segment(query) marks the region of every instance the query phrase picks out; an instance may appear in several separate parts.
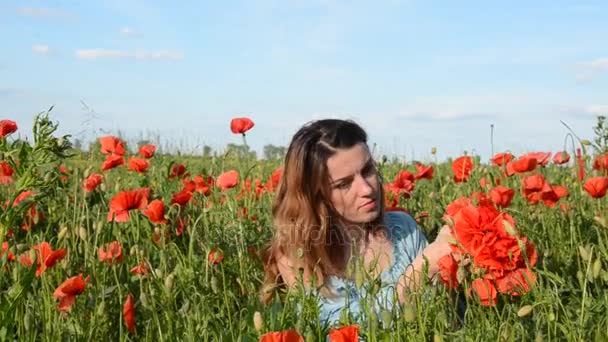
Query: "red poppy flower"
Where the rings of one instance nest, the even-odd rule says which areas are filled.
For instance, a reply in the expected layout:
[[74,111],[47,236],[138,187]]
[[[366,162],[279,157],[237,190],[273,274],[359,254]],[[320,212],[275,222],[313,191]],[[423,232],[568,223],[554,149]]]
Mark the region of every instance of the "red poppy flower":
[[507,163],[511,161],[514,157],[511,153],[507,152],[502,152],[494,155],[491,159],[491,163],[496,166],[502,166]]
[[129,159],[128,165],[129,164],[128,170],[131,171],[135,171],[141,173],[145,173],[149,166],[150,166],[150,162],[144,159],[143,159],[131,156]]
[[[32,250],[35,251],[37,258],[37,267],[36,276],[40,276],[46,269],[54,266],[57,262],[61,260],[65,257],[67,253],[67,249],[64,248],[53,251],[49,243],[47,242],[43,242],[39,244],[32,247]],[[33,263],[30,256],[30,253],[26,253],[20,256],[20,261],[24,266],[31,267]]]
[[465,182],[468,178],[473,168],[473,161],[472,157],[468,156],[462,156],[454,160],[451,166],[454,176],[454,181],[458,183],[459,182]]
[[234,187],[239,184],[238,183],[239,179],[239,175],[238,171],[234,170],[230,170],[223,173],[218,176],[216,180],[216,185],[220,187],[223,190],[229,189]]
[[449,288],[454,289],[458,286],[457,274],[458,268],[458,263],[454,259],[452,255],[445,255],[438,261],[439,273],[440,278],[445,285]]
[[[7,241],[5,241],[2,243],[2,247],[0,253],[0,257],[1,259],[8,250],[7,258],[7,261],[13,261],[15,260],[15,256],[11,252],[9,249],[9,245]],[[31,264],[31,261],[30,262]]]
[[146,263],[142,262],[140,263],[132,268],[131,268],[129,272],[135,275],[139,275],[144,276],[148,274],[149,272],[149,270]]
[[494,284],[490,280],[479,278],[473,281],[469,290],[468,294],[470,297],[473,290],[479,298],[482,305],[485,306],[492,306],[496,305],[497,291]]
[[237,134],[244,134],[252,128],[254,127],[254,124],[252,120],[248,118],[242,117],[244,118],[235,118],[231,120],[230,126],[232,133]]
[[100,261],[109,263],[109,264],[122,262],[122,247],[121,243],[117,241],[115,241],[106,244],[102,247],[98,247],[98,256]]
[[139,152],[142,157],[148,159],[153,157],[155,153],[156,149],[156,146],[151,144],[146,144],[148,145],[143,145],[139,148]]
[[94,173],[84,180],[82,186],[85,193],[91,192],[97,188],[101,183],[103,179],[103,175],[95,173]]
[[142,188],[134,190],[121,192],[112,198],[109,204],[110,208],[107,219],[109,223],[113,220],[116,222],[125,222],[129,221],[129,210],[138,209],[144,209],[148,204],[149,188]]
[[[28,230],[37,223],[44,218],[44,213],[36,207],[35,203],[29,203],[29,209],[24,216],[22,225],[22,229],[27,231]],[[19,194],[15,199],[13,203],[13,207],[17,206],[23,201],[30,197],[35,195],[35,192],[31,191],[24,191]]]
[[578,148],[576,150],[576,157],[578,168],[578,178],[580,182],[584,179],[586,172],[585,166],[585,161],[582,155],[581,150],[582,149]]
[[509,273],[504,277],[496,280],[496,284],[499,292],[514,296],[524,293],[529,292],[532,287],[536,284],[536,274],[532,271],[527,268],[521,268]]
[[172,178],[180,177],[185,174],[186,170],[186,167],[182,164],[174,164],[173,166],[172,164],[171,171],[169,177],[169,179],[174,179]]
[[58,311],[68,311],[75,302],[76,296],[84,292],[86,286],[91,276],[87,276],[84,280],[82,274],[80,274],[77,276],[71,277],[58,286],[54,293],[54,297],[60,299],[60,302],[58,306]]
[[10,120],[0,120],[0,138],[3,138],[10,134],[16,132],[18,128],[17,125],[14,121]]
[[304,342],[303,337],[298,334],[295,330],[283,330],[285,331],[271,332],[267,333],[261,336],[260,342]]
[[410,183],[414,181],[414,175],[412,174],[408,171],[407,170],[403,170],[398,173],[395,177],[393,183],[394,186],[399,188],[403,188],[407,187]]
[[605,196],[607,191],[608,185],[608,177],[603,177],[599,176],[597,177],[593,177],[586,180],[583,186],[583,188],[591,197],[596,198],[601,198]]
[[543,167],[547,165],[551,157],[551,152],[530,152],[521,157],[525,157],[532,158],[537,160],[537,164],[543,166]]
[[425,179],[432,180],[433,178],[434,172],[434,168],[431,164],[426,166],[418,162],[415,166],[417,170],[417,172],[414,176],[414,180]]
[[202,177],[204,176],[198,175],[194,178],[195,188],[196,193],[201,193],[205,195],[205,196],[209,196],[211,193],[211,189],[214,185],[214,180],[212,176]]
[[191,192],[184,188],[180,191],[176,193],[173,194],[172,199],[170,203],[170,205],[176,204],[180,206],[184,206],[191,200],[192,196],[192,192]]
[[504,186],[496,186],[490,191],[490,195],[492,202],[499,207],[506,208],[510,206],[512,199],[515,193],[515,190],[509,188]]
[[556,153],[553,158],[553,163],[557,165],[565,164],[569,162],[570,158],[570,156],[566,151],[562,151]]
[[283,167],[278,167],[280,168],[275,169],[269,178],[266,184],[266,189],[272,192],[273,191],[278,188],[284,169]]
[[345,326],[335,329],[331,329],[328,335],[330,342],[358,342],[359,338],[358,334],[359,328],[357,325],[348,325],[350,326]]
[[111,154],[106,156],[106,160],[103,162],[102,167],[102,171],[106,171],[114,168],[118,166],[123,165],[125,161],[124,160],[122,156],[115,154]]
[[205,196],[209,196],[211,193],[211,189],[214,185],[214,181],[212,177],[208,175],[205,179],[202,175],[196,175],[192,181],[188,178],[184,178],[182,181],[185,189],[190,192],[194,192],[201,193]]
[[136,325],[135,318],[134,299],[130,292],[127,296],[127,297],[123,306],[123,314],[125,325],[130,333],[135,333]]
[[218,264],[222,262],[224,258],[224,257],[223,253],[215,249],[213,249],[209,252],[208,257],[208,262],[212,264]]
[[534,158],[527,156],[523,156],[516,160],[508,162],[506,168],[506,172],[507,176],[511,176],[517,173],[523,173],[535,170],[538,164],[538,160]]
[[[545,180],[543,175],[538,174],[528,176],[523,179],[523,190],[524,196],[528,202],[533,204],[538,202],[540,199],[541,191],[545,190],[546,191],[551,190],[549,184]],[[545,187],[549,187],[548,189]]]
[[101,152],[105,154],[114,154],[122,156],[126,153],[125,149],[124,142],[117,137],[113,136],[106,136],[98,139],[101,145]]
[[13,182],[13,178],[12,177],[14,173],[14,171],[6,161],[2,161],[1,163],[0,161],[0,184],[9,184]]
[[156,199],[150,202],[147,208],[141,212],[149,218],[150,222],[158,224],[166,224],[167,220],[164,217],[165,213],[164,206],[164,201]]
[[183,234],[184,230],[188,224],[189,222],[189,218],[187,217],[178,217],[177,222],[175,228],[175,232],[176,236],[180,236]]
[[596,170],[601,171],[605,173],[608,173],[608,153],[606,153],[595,156],[593,163],[593,169]]

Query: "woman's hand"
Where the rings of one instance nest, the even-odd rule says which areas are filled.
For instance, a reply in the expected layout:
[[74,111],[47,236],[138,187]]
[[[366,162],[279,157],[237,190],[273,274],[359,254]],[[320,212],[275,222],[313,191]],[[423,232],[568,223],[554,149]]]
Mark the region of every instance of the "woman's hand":
[[449,255],[452,251],[451,245],[454,239],[451,233],[451,229],[446,225],[440,230],[436,239],[424,249],[422,253],[415,258],[404,274],[400,279],[397,288],[399,299],[403,303],[407,297],[404,291],[414,291],[420,286],[422,273],[425,262],[428,262],[428,276],[431,278],[435,276],[439,271],[438,261],[445,255]]
[[454,238],[451,232],[451,229],[447,225],[442,227],[438,234],[436,239],[424,249],[423,254],[424,258],[428,261],[429,276],[432,277],[439,271],[438,261],[444,256],[449,255],[452,251],[451,245],[454,240]]

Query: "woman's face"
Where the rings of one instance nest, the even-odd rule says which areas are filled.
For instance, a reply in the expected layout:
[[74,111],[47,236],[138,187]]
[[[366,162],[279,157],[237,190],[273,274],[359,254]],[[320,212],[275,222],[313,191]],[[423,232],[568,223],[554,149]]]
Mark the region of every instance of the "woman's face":
[[376,168],[366,143],[359,143],[348,149],[337,149],[337,152],[328,159],[327,165],[330,178],[331,194],[331,200],[335,208],[348,222],[357,223],[365,223],[373,221],[378,217],[380,210],[380,186]]

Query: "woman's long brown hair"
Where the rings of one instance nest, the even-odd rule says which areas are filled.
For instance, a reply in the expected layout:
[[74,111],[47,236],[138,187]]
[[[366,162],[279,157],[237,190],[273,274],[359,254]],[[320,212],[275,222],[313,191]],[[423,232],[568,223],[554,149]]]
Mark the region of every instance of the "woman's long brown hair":
[[[303,126],[293,137],[286,154],[283,172],[272,209],[274,231],[274,236],[262,253],[265,275],[260,292],[260,298],[263,303],[268,303],[272,298],[277,287],[283,285],[277,264],[277,255],[284,255],[306,274],[313,276],[315,281],[314,286],[321,289],[322,294],[332,295],[324,286],[326,277],[332,275],[343,276],[348,259],[348,245],[346,233],[340,222],[340,216],[335,211],[330,200],[331,191],[327,161],[337,150],[349,148],[359,143],[367,143],[367,135],[361,127],[352,121],[333,119],[313,121]],[[375,221],[370,223],[369,227],[381,227],[383,218],[383,186],[379,183],[381,213]]]

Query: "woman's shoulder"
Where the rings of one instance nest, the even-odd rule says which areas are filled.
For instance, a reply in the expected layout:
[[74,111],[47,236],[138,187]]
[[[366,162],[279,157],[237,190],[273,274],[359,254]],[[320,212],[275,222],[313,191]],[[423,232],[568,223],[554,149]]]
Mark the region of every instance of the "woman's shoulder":
[[415,220],[407,213],[400,211],[389,211],[385,213],[385,227],[387,234],[387,238],[392,241],[394,248],[395,264],[399,275],[401,274],[406,266],[410,264],[414,259],[428,244],[425,234],[418,226]]
[[407,213],[403,211],[387,211],[384,215],[384,222],[387,233],[389,238],[394,241],[402,239],[407,236],[412,234],[419,230],[417,225],[414,219]]

